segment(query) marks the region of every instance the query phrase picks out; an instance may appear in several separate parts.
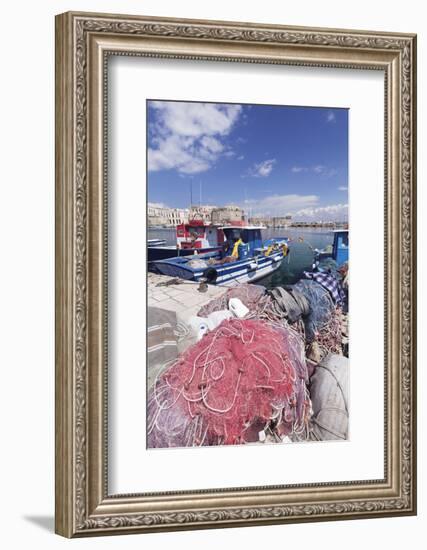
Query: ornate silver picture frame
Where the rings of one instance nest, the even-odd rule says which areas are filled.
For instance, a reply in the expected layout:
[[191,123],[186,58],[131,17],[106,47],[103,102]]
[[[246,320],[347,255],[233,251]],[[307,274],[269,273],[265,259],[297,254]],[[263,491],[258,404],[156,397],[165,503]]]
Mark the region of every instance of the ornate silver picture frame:
[[[68,537],[271,524],[279,523],[411,515],[416,513],[416,110],[416,36],[409,34],[291,27],[230,22],[186,20],[69,12],[56,17],[56,511],[56,533]],[[332,482],[151,493],[109,494],[108,486],[107,265],[107,141],[108,59],[112,56],[137,56],[143,58],[198,60],[204,63],[219,61],[252,64],[296,65],[302,67],[362,69],[384,73],[385,259],[385,356],[384,375],[384,478],[361,481]]]

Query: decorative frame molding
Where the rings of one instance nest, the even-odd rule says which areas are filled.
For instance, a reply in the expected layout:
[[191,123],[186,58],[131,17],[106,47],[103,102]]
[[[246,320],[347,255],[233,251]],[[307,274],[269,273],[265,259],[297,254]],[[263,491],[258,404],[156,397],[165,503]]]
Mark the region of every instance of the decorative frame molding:
[[[138,532],[416,514],[416,235],[415,188],[416,166],[416,35],[291,27],[226,22],[200,21],[69,12],[56,17],[56,511],[56,532],[67,537]],[[363,68],[385,71],[386,253],[386,378],[385,479],[356,482],[131,495],[107,495],[106,415],[106,226],[106,60],[109,55],[131,55],[255,63],[295,64],[300,66]]]

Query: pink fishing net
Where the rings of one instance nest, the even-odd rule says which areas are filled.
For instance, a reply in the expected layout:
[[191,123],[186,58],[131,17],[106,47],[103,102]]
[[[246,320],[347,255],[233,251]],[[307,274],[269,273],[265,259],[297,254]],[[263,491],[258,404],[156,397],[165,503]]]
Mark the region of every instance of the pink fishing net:
[[226,293],[218,298],[212,300],[198,311],[198,315],[206,318],[211,312],[227,309],[230,298],[239,298],[250,311],[244,319],[258,319],[288,329],[292,329],[300,334],[301,338],[309,345],[315,340],[319,345],[324,358],[328,353],[342,354],[342,337],[340,320],[341,309],[335,306],[328,291],[315,281],[307,280],[302,280],[293,287],[300,291],[306,298],[310,306],[310,311],[308,316],[290,325],[283,313],[274,306],[274,298],[266,292],[264,286],[249,284],[244,284],[228,289]]
[[156,381],[149,395],[148,406],[148,447],[166,447],[244,443],[258,438],[258,430],[267,429],[278,438],[285,434],[303,434],[306,429],[311,407],[306,387],[308,377],[302,340],[295,331],[263,321],[231,319],[225,321],[179,357]]

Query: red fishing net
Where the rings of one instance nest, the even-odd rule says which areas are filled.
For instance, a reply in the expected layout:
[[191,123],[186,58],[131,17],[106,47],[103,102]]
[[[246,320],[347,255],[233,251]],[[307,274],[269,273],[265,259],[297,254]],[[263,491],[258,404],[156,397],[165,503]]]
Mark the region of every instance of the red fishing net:
[[306,428],[311,406],[306,387],[307,375],[303,343],[296,331],[273,325],[264,321],[231,319],[225,321],[179,357],[157,380],[149,395],[148,408],[148,447],[165,447],[228,444],[238,444],[254,440],[253,426],[274,431],[277,437],[288,433],[301,434]]

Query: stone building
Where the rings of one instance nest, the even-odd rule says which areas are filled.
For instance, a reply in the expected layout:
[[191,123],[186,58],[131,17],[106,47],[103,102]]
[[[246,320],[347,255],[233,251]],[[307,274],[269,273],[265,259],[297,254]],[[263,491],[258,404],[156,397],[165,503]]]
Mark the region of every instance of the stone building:
[[189,210],[189,220],[194,219],[201,220],[204,222],[212,222],[212,211],[218,207],[210,205],[192,205]]
[[272,222],[273,220],[273,227],[288,227],[291,225],[292,221],[292,217],[291,215],[287,215],[285,216],[277,217],[273,217]]
[[249,218],[249,222],[251,225],[258,226],[271,227],[272,225],[272,219],[267,217],[255,216],[256,217],[251,217]]
[[148,203],[147,208],[147,220],[149,226],[164,225],[168,224],[168,219],[167,215],[168,215],[169,208],[159,205],[155,203]]
[[171,208],[154,203],[148,203],[147,210],[148,226],[161,226],[174,227],[188,221],[189,211],[188,209]]
[[169,209],[168,216],[168,221],[167,225],[169,225],[175,227],[178,225],[185,223],[188,221],[189,214],[189,210],[188,209],[184,209],[172,208],[174,209]]
[[223,207],[219,207],[212,210],[211,219],[212,223],[216,224],[233,223],[240,222],[244,221],[244,211],[240,207],[232,205],[228,205]]

